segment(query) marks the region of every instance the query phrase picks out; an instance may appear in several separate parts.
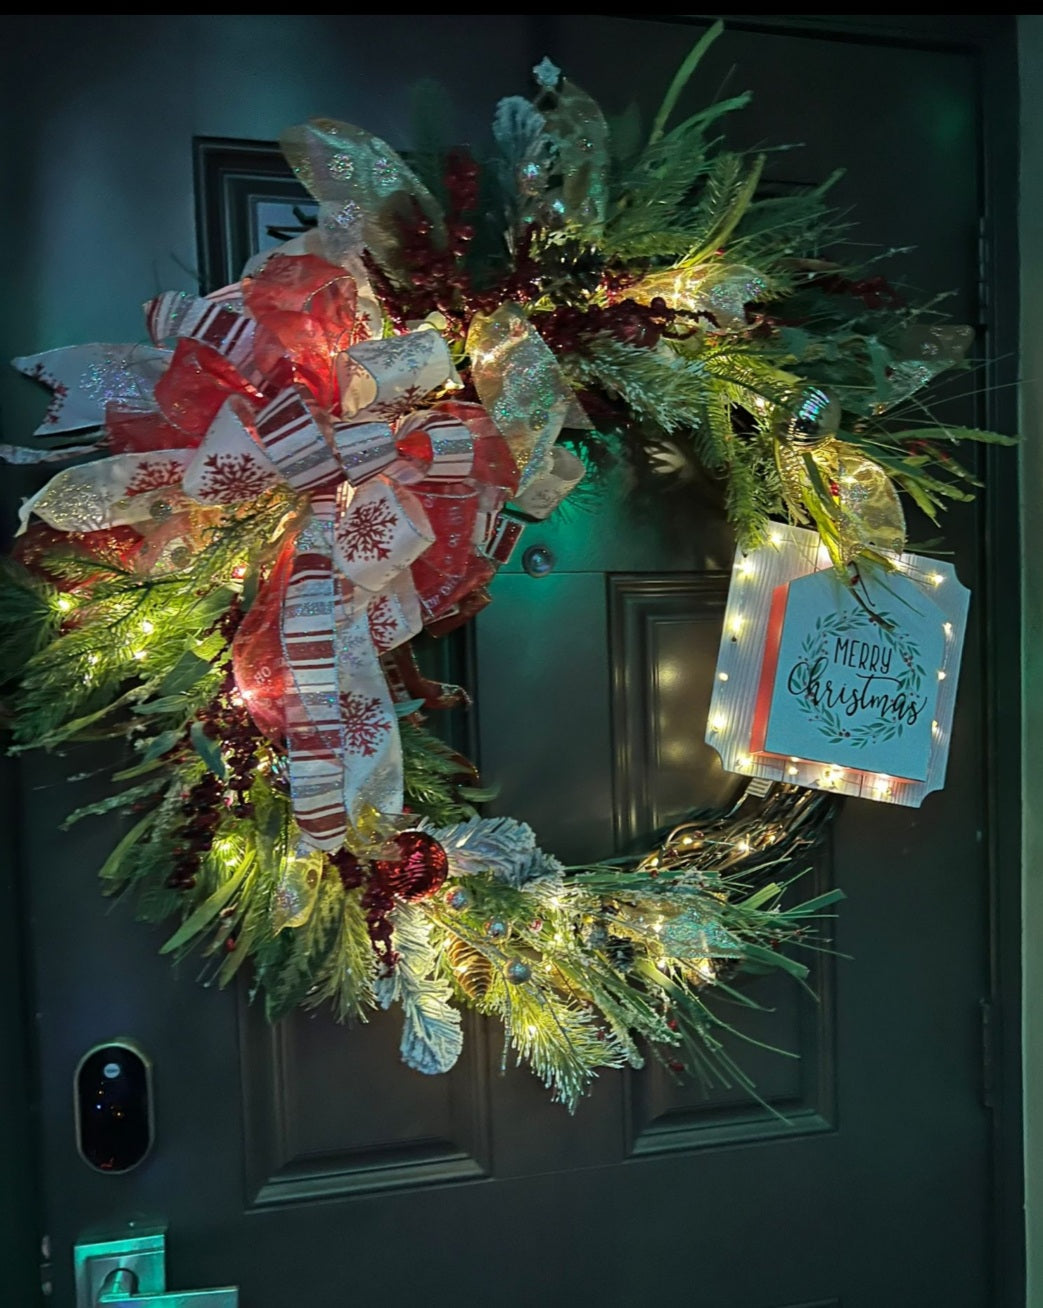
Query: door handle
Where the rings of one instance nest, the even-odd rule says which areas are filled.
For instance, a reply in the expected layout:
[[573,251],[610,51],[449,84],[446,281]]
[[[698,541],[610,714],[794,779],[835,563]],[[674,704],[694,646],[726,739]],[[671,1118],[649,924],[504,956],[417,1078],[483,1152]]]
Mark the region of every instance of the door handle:
[[239,1292],[237,1287],[231,1286],[194,1290],[169,1290],[166,1285],[165,1251],[166,1229],[163,1225],[131,1226],[115,1234],[81,1239],[75,1246],[74,1259],[76,1294],[76,1308],[230,1308],[239,1308]]

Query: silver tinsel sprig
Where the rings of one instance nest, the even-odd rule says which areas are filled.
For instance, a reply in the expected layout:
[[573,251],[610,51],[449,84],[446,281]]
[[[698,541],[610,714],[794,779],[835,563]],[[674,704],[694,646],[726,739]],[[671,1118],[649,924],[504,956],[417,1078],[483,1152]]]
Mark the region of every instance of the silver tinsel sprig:
[[499,880],[516,888],[520,888],[530,883],[561,876],[564,866],[555,858],[538,848],[534,831],[525,823],[509,817],[487,818],[473,817],[466,822],[443,828],[425,827],[446,851],[451,875],[461,876],[490,873]]

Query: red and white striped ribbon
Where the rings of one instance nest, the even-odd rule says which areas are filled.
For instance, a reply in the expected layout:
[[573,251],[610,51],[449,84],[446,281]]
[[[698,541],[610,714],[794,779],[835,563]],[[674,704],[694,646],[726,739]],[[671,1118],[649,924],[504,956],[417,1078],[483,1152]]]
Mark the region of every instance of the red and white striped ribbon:
[[231,362],[244,378],[256,385],[263,379],[254,362],[254,342],[257,325],[255,320],[210,299],[197,297],[184,292],[168,291],[145,304],[146,326],[153,341],[157,346],[171,338],[186,337],[197,340],[211,347]]
[[336,594],[328,524],[314,520],[301,531],[282,606],[281,635],[284,657],[293,681],[285,702],[290,781],[295,816],[307,845],[322,850],[335,850],[343,844],[347,825],[344,770],[345,738],[337,663]]

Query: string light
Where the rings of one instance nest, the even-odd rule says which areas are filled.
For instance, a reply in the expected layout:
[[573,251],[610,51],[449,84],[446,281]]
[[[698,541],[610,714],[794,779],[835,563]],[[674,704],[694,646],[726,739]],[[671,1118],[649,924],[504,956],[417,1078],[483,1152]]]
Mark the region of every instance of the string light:
[[150,635],[156,630],[154,625],[150,620],[146,619],[141,622],[141,630],[146,635]]
[[937,586],[941,585],[944,580],[943,574],[936,572],[930,574],[928,579],[932,585]]
[[720,672],[718,675],[718,680],[722,682],[727,682],[729,679],[729,674],[725,672]]
[[141,649],[133,651],[132,657],[136,660],[143,660],[146,656],[146,651]]
[[787,768],[787,772],[789,776],[794,776],[798,775],[799,768],[791,763]]
[[937,675],[939,681],[946,679],[946,671],[939,669]]
[[721,731],[727,726],[727,719],[723,714],[717,713],[712,717],[710,725],[713,731]]
[[752,560],[745,556],[738,568],[738,574],[743,577],[748,577],[754,572],[754,566]]
[[769,539],[771,544],[776,547],[780,546],[782,542],[782,535],[778,530],[770,532]]
[[56,601],[58,609],[62,612],[68,612],[73,606],[73,601],[68,595],[60,595]]
[[943,630],[946,636],[947,637],[951,637],[953,633],[953,626],[951,622],[945,622],[943,625]]
[[736,615],[731,620],[730,624],[733,635],[737,637],[741,632],[744,621],[743,615]]

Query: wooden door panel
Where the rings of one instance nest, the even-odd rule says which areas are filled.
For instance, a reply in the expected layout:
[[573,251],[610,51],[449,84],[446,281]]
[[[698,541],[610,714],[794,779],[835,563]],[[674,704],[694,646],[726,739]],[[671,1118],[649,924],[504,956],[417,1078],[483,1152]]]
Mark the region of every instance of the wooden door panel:
[[488,1107],[481,1035],[472,1019],[462,1060],[450,1075],[419,1079],[401,1064],[398,1055],[399,1026],[392,1015],[380,1013],[372,1023],[346,1031],[325,1014],[298,1015],[269,1026],[259,1011],[242,1002],[239,1015],[247,1196],[252,1206],[479,1178],[487,1173]]
[[723,769],[718,754],[704,740],[728,586],[728,574],[694,572],[677,575],[608,575],[608,660],[612,691],[613,787],[617,852],[640,848],[650,834],[694,808],[717,808],[736,800],[743,783]]

